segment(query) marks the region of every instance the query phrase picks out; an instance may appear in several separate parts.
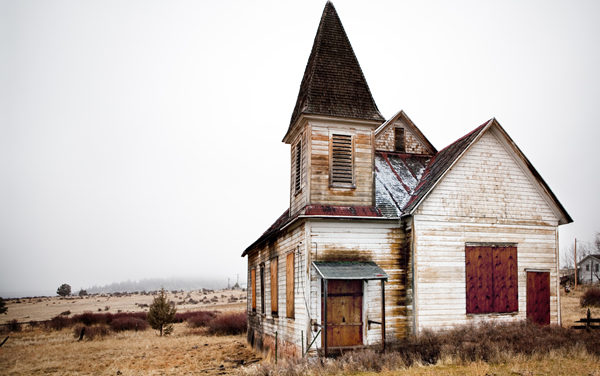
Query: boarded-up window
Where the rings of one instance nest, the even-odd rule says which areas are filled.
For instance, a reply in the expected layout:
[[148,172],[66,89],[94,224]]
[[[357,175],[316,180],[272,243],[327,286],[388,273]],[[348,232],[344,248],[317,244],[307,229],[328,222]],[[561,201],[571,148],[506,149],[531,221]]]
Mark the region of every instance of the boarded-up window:
[[294,252],[287,254],[286,265],[286,316],[289,318],[294,318],[295,311],[294,308],[294,282],[295,277],[294,256]]
[[353,152],[352,135],[332,134],[331,155],[331,183],[334,185],[353,186]]
[[272,259],[270,263],[270,276],[271,298],[271,312],[273,316],[277,316],[278,312],[278,257]]
[[251,309],[252,307],[252,312],[256,312],[256,286],[257,288],[256,281],[256,269],[251,269],[251,283],[252,295],[252,299],[251,297],[252,304]]
[[265,270],[264,264],[260,264],[260,284],[261,304],[261,313],[265,315],[265,291],[264,272],[264,268]]
[[301,141],[300,141],[296,144],[295,153],[295,167],[294,186],[294,190],[296,193],[300,192],[301,188],[301,177],[302,155],[302,148]]
[[466,312],[475,314],[486,313],[502,313],[518,311],[517,249],[513,246],[467,246],[465,255],[466,265]]
[[402,128],[395,128],[394,131],[394,136],[395,148],[394,150],[398,152],[404,152],[405,150],[405,142],[404,129]]

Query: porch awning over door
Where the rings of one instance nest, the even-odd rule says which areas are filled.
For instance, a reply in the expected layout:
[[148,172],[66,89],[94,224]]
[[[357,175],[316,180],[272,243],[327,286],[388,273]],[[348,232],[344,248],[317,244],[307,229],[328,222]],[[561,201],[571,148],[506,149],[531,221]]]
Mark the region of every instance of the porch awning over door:
[[322,279],[329,280],[383,280],[387,281],[388,276],[375,262],[358,262],[350,261],[330,262],[314,261],[312,264]]

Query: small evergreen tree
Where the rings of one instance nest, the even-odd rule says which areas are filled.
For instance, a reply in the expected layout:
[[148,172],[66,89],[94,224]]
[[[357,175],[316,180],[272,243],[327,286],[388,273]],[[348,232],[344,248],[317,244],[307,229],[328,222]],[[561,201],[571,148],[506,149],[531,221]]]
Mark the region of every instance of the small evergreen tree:
[[81,288],[79,292],[78,293],[78,294],[80,297],[87,296],[88,294],[86,290],[82,289]]
[[161,288],[159,295],[155,297],[149,308],[147,319],[148,322],[153,329],[160,331],[160,336],[170,334],[173,330],[173,323],[175,319],[176,309],[173,303],[168,301],[164,288]]
[[1,296],[0,299],[0,314],[7,314],[7,309],[6,304],[3,298]]
[[71,294],[71,287],[70,285],[65,283],[66,284],[62,284],[57,290],[57,294],[63,297],[67,296]]

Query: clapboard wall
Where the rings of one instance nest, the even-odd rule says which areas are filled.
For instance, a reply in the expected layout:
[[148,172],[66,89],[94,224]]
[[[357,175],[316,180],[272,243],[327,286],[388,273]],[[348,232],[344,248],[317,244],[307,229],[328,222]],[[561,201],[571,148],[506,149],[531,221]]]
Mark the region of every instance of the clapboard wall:
[[[449,171],[418,208],[413,219],[415,278],[415,319],[417,330],[449,328],[456,325],[482,320],[518,320],[526,318],[526,269],[549,270],[551,285],[551,323],[559,323],[559,300],[557,280],[557,269],[558,219],[535,180],[515,154],[509,152],[509,146],[493,128],[477,140]],[[509,314],[494,314],[466,315],[465,244],[470,243],[515,243],[517,247],[518,285],[518,312]]]

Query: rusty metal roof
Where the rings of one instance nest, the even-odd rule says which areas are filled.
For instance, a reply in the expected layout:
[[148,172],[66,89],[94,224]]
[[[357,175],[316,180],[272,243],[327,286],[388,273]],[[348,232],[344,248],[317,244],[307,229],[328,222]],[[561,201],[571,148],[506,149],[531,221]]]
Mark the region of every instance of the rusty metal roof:
[[348,206],[326,205],[307,205],[291,217],[288,208],[257,240],[244,250],[242,257],[246,255],[254,248],[264,243],[270,239],[277,236],[282,229],[300,216],[307,217],[354,217],[359,218],[364,217],[381,218],[385,217],[377,207],[371,206]]
[[383,269],[381,269],[375,262],[357,262],[351,261],[329,262],[314,261],[312,264],[323,279],[368,280],[387,280],[388,276]]
[[381,211],[377,208],[373,206],[347,206],[325,205],[309,205],[305,207],[304,215],[309,216],[339,216],[362,217],[382,217]]

